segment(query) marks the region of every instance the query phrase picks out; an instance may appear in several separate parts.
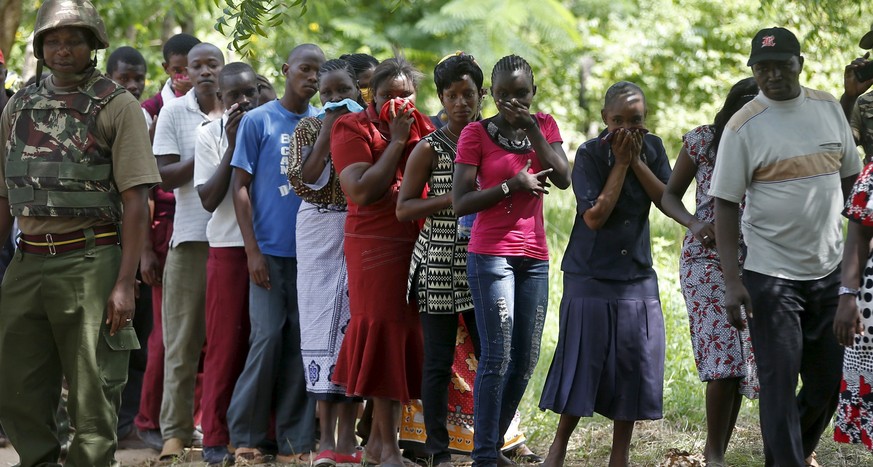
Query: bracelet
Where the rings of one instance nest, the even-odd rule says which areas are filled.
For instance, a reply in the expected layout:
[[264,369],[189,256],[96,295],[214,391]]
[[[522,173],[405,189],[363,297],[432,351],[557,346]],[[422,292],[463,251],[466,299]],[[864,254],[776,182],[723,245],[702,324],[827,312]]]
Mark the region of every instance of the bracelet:
[[857,296],[859,294],[860,290],[844,286],[840,286],[838,291],[838,295],[853,295]]

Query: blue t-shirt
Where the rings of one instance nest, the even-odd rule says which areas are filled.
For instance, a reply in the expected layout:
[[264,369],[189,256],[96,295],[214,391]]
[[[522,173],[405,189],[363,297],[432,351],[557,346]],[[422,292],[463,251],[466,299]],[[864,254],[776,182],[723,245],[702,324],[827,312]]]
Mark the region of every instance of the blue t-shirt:
[[253,214],[253,224],[258,246],[263,254],[281,257],[296,257],[295,229],[297,212],[301,201],[292,189],[287,176],[287,159],[290,149],[290,142],[297,123],[303,118],[316,115],[318,109],[310,105],[304,114],[296,114],[286,110],[277,99],[246,113],[238,128],[236,145],[231,165],[247,172],[253,176],[250,191]]
[[[612,212],[600,230],[590,230],[583,218],[584,212],[593,207],[605,184],[614,164],[614,157],[608,144],[600,140],[607,133],[603,131],[598,137],[583,144],[577,151],[572,176],[572,184],[577,200],[577,214],[562,264],[563,271],[604,280],[632,280],[653,275],[648,216],[652,202],[632,170],[628,168],[618,199]],[[643,152],[647,166],[660,181],[667,183],[671,170],[661,138],[648,133],[643,140]]]

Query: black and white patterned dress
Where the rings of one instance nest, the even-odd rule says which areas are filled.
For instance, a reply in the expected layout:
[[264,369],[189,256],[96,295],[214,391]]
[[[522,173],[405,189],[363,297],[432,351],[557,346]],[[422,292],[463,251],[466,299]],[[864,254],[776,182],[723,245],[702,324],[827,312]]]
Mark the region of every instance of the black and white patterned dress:
[[[410,265],[407,292],[409,298],[416,296],[420,312],[434,314],[452,314],[473,310],[473,304],[468,285],[466,265],[469,234],[464,234],[464,229],[460,229],[452,207],[448,207],[433,214],[426,219],[415,244]],[[438,163],[428,182],[427,198],[440,196],[451,192],[455,158],[457,146],[445,133],[443,128],[422,138],[429,143],[438,156]]]
[[[854,346],[844,349],[843,373],[834,432],[834,439],[838,442],[863,444],[873,452],[873,383],[873,252],[871,252],[863,270],[863,278],[858,299],[858,306],[864,333],[855,336]],[[870,194],[873,190],[873,164],[868,164],[858,177],[843,213],[851,222],[858,222],[865,226],[873,227],[873,199]]]

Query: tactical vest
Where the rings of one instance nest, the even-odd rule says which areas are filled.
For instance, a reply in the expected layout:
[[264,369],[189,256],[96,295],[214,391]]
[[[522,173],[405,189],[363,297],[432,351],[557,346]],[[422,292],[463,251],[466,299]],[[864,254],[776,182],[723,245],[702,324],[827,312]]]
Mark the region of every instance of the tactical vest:
[[97,115],[113,97],[124,92],[124,88],[97,73],[77,91],[56,93],[45,88],[45,84],[33,85],[19,92],[11,104],[12,128],[6,143],[7,151],[5,178],[12,215],[19,216],[90,217],[119,223],[121,217],[121,199],[112,177],[111,149],[97,140]]
[[860,130],[861,144],[865,152],[865,158],[863,162],[868,163],[873,159],[873,95],[868,93],[858,97],[857,104],[859,108],[861,119],[861,126]]

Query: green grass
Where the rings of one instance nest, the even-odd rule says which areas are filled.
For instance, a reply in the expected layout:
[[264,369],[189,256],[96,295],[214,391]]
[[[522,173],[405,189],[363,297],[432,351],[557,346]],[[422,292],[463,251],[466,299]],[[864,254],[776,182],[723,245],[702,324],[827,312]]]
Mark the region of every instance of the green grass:
[[[678,260],[684,228],[654,209],[650,217],[653,257],[658,276],[667,337],[664,394],[664,420],[637,423],[630,457],[635,466],[655,466],[661,463],[669,449],[673,448],[701,455],[705,440],[704,384],[699,381],[693,359],[689,337],[687,313],[678,282]],[[559,415],[538,410],[538,401],[558,335],[558,312],[562,291],[562,276],[560,264],[575,217],[575,201],[572,190],[554,190],[546,198],[546,219],[548,239],[551,255],[549,313],[544,333],[540,360],[520,407],[524,429],[528,437],[528,443],[535,452],[545,455],[556,429]],[[581,420],[571,442],[566,465],[583,466],[606,466],[611,442],[611,421],[602,417]],[[728,464],[734,466],[763,465],[764,461],[758,421],[757,401],[745,400],[727,456]],[[873,466],[873,456],[862,447],[832,442],[832,429],[827,429],[817,450],[818,461],[824,466]]]

